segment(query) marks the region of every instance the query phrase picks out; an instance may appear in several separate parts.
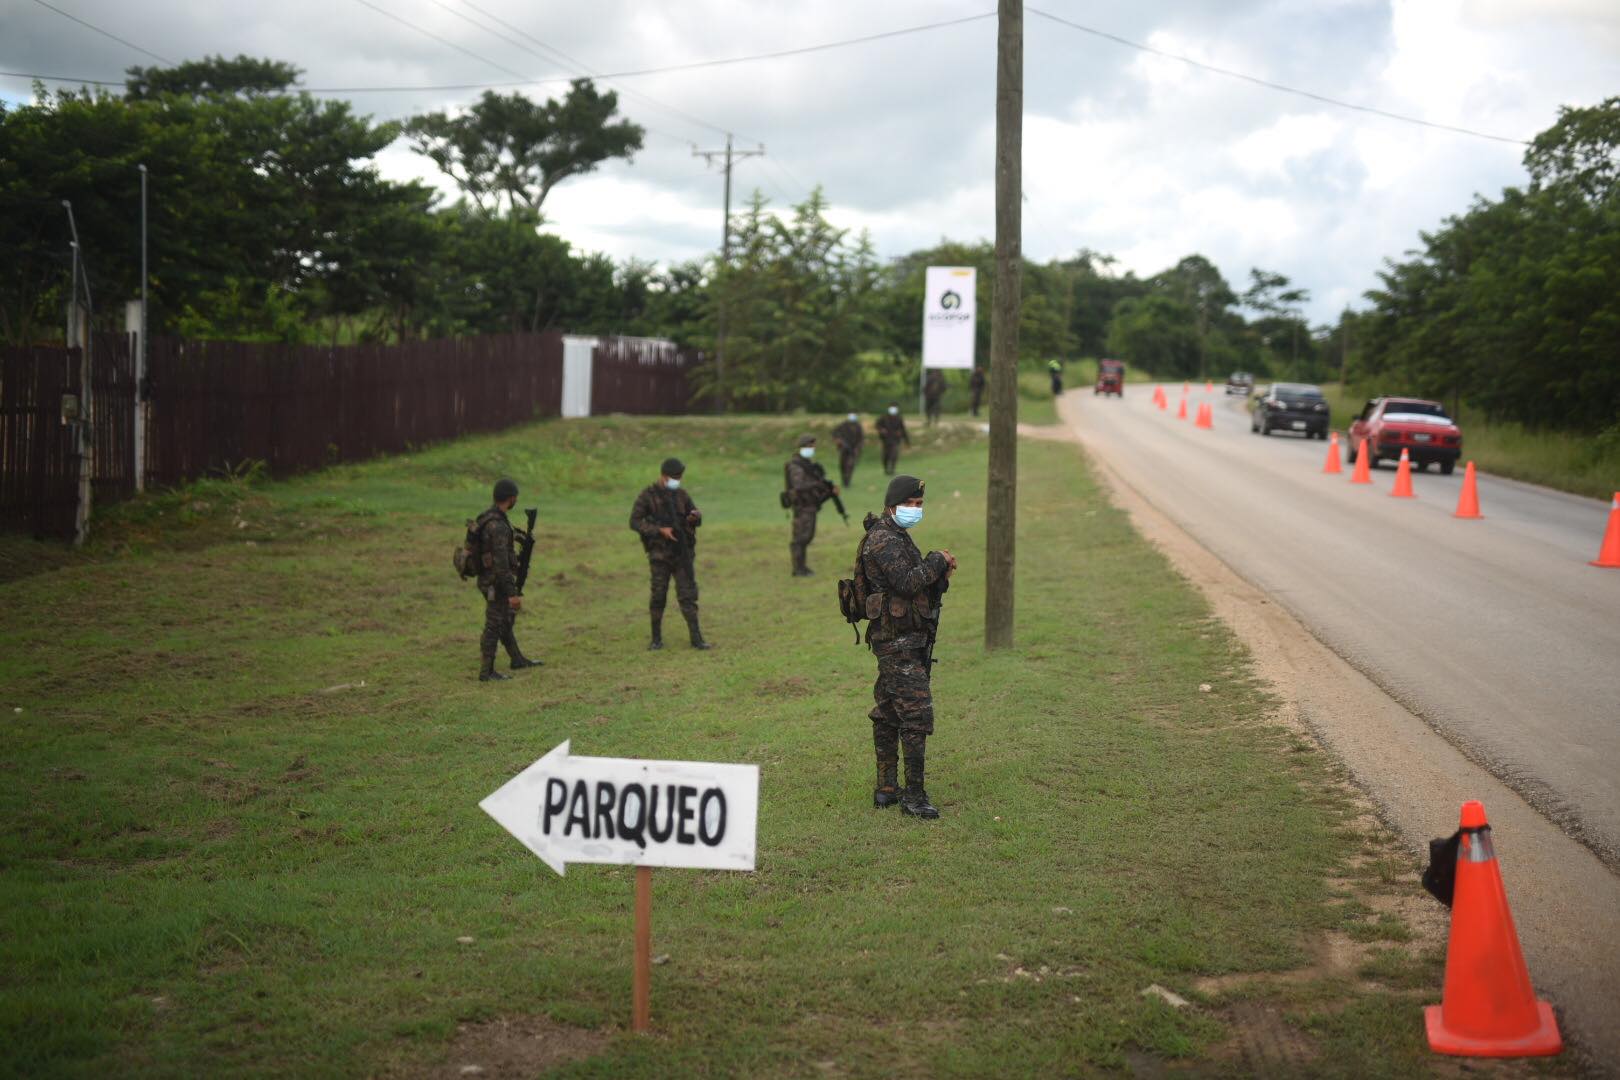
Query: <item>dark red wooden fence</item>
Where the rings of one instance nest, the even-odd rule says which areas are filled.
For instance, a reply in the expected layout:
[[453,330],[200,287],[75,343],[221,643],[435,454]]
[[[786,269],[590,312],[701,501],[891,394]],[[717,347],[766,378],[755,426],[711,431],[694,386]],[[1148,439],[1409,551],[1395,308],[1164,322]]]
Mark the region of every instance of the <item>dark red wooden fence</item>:
[[496,430],[560,412],[562,335],[500,335],[403,344],[326,347],[153,340],[150,361],[152,419],[148,436],[148,482],[168,485],[258,460],[277,476],[397,452],[472,433]]
[[[559,333],[498,335],[390,345],[305,346],[154,339],[149,343],[146,482],[172,485],[261,461],[277,476],[390,453],[561,414],[563,336]],[[71,540],[77,508],[78,457],[73,429],[60,421],[63,393],[80,395],[78,350],[46,346],[0,349],[0,527]],[[695,356],[653,339],[602,338],[593,352],[592,413],[676,414],[688,410],[687,371]],[[93,339],[93,504],[126,496],[135,489],[133,363],[129,337],[107,334]]]
[[592,415],[614,412],[648,415],[672,415],[687,413],[691,395],[686,374],[694,356],[665,340],[629,337],[600,338],[593,352]]
[[[84,408],[80,349],[41,345],[0,349],[0,527],[31,534],[40,539],[73,539],[76,526],[80,464],[76,426],[62,421],[64,395],[72,395]],[[120,334],[96,334],[92,341],[92,409],[96,422],[91,426],[92,501],[115,500],[133,492],[133,371],[130,338]]]

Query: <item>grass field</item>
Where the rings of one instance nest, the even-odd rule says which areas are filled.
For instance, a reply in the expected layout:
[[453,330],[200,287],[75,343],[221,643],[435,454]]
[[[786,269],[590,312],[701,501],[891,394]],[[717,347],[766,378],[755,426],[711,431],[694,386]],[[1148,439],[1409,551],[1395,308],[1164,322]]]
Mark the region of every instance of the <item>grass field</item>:
[[[426,1076],[495,1054],[501,1032],[541,1031],[562,1075],[1038,1076],[1183,1066],[1204,1074],[1301,1071],[1330,1076],[1410,1076],[1430,1071],[1417,1006],[1439,992],[1438,958],[1384,902],[1414,893],[1412,866],[1357,811],[1314,746],[1266,721],[1269,704],[1229,634],[1103,498],[1075,447],[1027,440],[1021,446],[1017,650],[981,651],[985,437],[971,424],[921,430],[903,464],[930,480],[922,545],[952,548],[963,563],[945,603],[929,790],[945,816],[929,825],[871,809],[870,659],[837,616],[833,589],[883,481],[870,454],[848,496],[854,527],[824,512],[809,579],[792,579],[777,486],[793,438],[808,420],[606,419],[546,423],[284,483],[214,482],[132,504],[98,522],[98,546],[65,567],[0,583],[0,705],[6,726],[0,876],[0,1060],[10,1076]],[[628,1035],[632,874],[586,865],[559,879],[477,809],[480,798],[565,737],[576,753],[757,762],[762,771],[758,872],[656,872],[653,1039]],[[542,516],[536,571],[518,636],[547,666],[494,686],[474,681],[481,602],[450,570],[451,548],[499,474],[514,475]],[[667,453],[679,453],[706,523],[697,556],[706,629],[717,650],[645,652],[645,561],[625,523],[631,500]],[[1322,966],[1324,941],[1352,947],[1348,964]],[[1142,994],[1153,983],[1191,999],[1184,1009]]]

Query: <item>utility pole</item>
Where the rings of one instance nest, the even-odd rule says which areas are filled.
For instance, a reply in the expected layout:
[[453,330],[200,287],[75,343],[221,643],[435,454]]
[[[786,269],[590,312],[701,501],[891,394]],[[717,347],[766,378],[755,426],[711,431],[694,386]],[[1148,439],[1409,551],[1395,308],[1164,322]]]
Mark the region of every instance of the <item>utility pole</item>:
[[[68,345],[78,344],[80,348],[79,397],[75,421],[78,456],[78,494],[76,510],[74,547],[82,546],[87,540],[93,488],[93,443],[91,426],[94,406],[92,376],[93,300],[70,199],[61,201],[70,227],[72,259],[71,303]],[[82,313],[78,303],[78,291],[82,281],[85,303]]]
[[997,54],[995,193],[996,214],[996,276],[994,286],[990,386],[990,436],[986,514],[985,637],[986,649],[1010,647],[1013,643],[1017,472],[1017,374],[1021,296],[1021,149],[1023,98],[1023,0],[999,0]]
[[146,438],[145,389],[148,355],[148,326],[147,200],[148,184],[147,166],[139,164],[141,186],[141,277],[140,322],[138,349],[134,365],[134,414],[133,445],[135,490],[138,494],[145,489],[145,448]]
[[[729,267],[729,251],[731,190],[732,170],[735,161],[766,154],[763,145],[753,150],[733,150],[733,135],[727,133],[725,150],[704,151],[693,148],[693,156],[703,158],[712,166],[718,158],[723,161],[723,220],[721,258],[721,268]],[[717,404],[722,412],[725,408],[724,371],[726,316],[723,296],[720,296],[717,321],[716,350],[716,374]]]

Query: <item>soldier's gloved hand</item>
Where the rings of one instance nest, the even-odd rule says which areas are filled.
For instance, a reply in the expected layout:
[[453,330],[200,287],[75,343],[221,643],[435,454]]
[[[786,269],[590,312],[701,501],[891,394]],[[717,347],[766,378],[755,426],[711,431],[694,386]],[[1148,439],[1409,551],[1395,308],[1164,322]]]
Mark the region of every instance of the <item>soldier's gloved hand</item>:
[[658,530],[663,538],[672,542],[676,540],[676,536],[673,527],[662,527]]
[[701,512],[695,509],[687,515],[687,522],[692,525],[697,525],[701,519]]
[[508,598],[509,607],[515,612],[521,610],[522,604],[522,598],[519,596],[513,596]]

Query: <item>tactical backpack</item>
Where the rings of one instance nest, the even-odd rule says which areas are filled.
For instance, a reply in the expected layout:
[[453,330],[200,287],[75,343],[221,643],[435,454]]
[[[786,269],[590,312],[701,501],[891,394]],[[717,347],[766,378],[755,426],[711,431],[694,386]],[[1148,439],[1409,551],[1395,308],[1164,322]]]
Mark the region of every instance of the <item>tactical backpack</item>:
[[838,580],[837,591],[840,612],[852,628],[855,638],[854,644],[858,646],[861,642],[861,633],[859,623],[874,617],[868,610],[868,599],[871,594],[870,585],[865,575],[863,561],[865,544],[870,535],[869,530],[858,546],[852,578]]
[[483,527],[486,522],[486,515],[481,515],[475,519],[467,519],[466,530],[462,544],[456,547],[453,553],[453,564],[460,580],[475,578],[487,567],[482,547],[482,537]]

